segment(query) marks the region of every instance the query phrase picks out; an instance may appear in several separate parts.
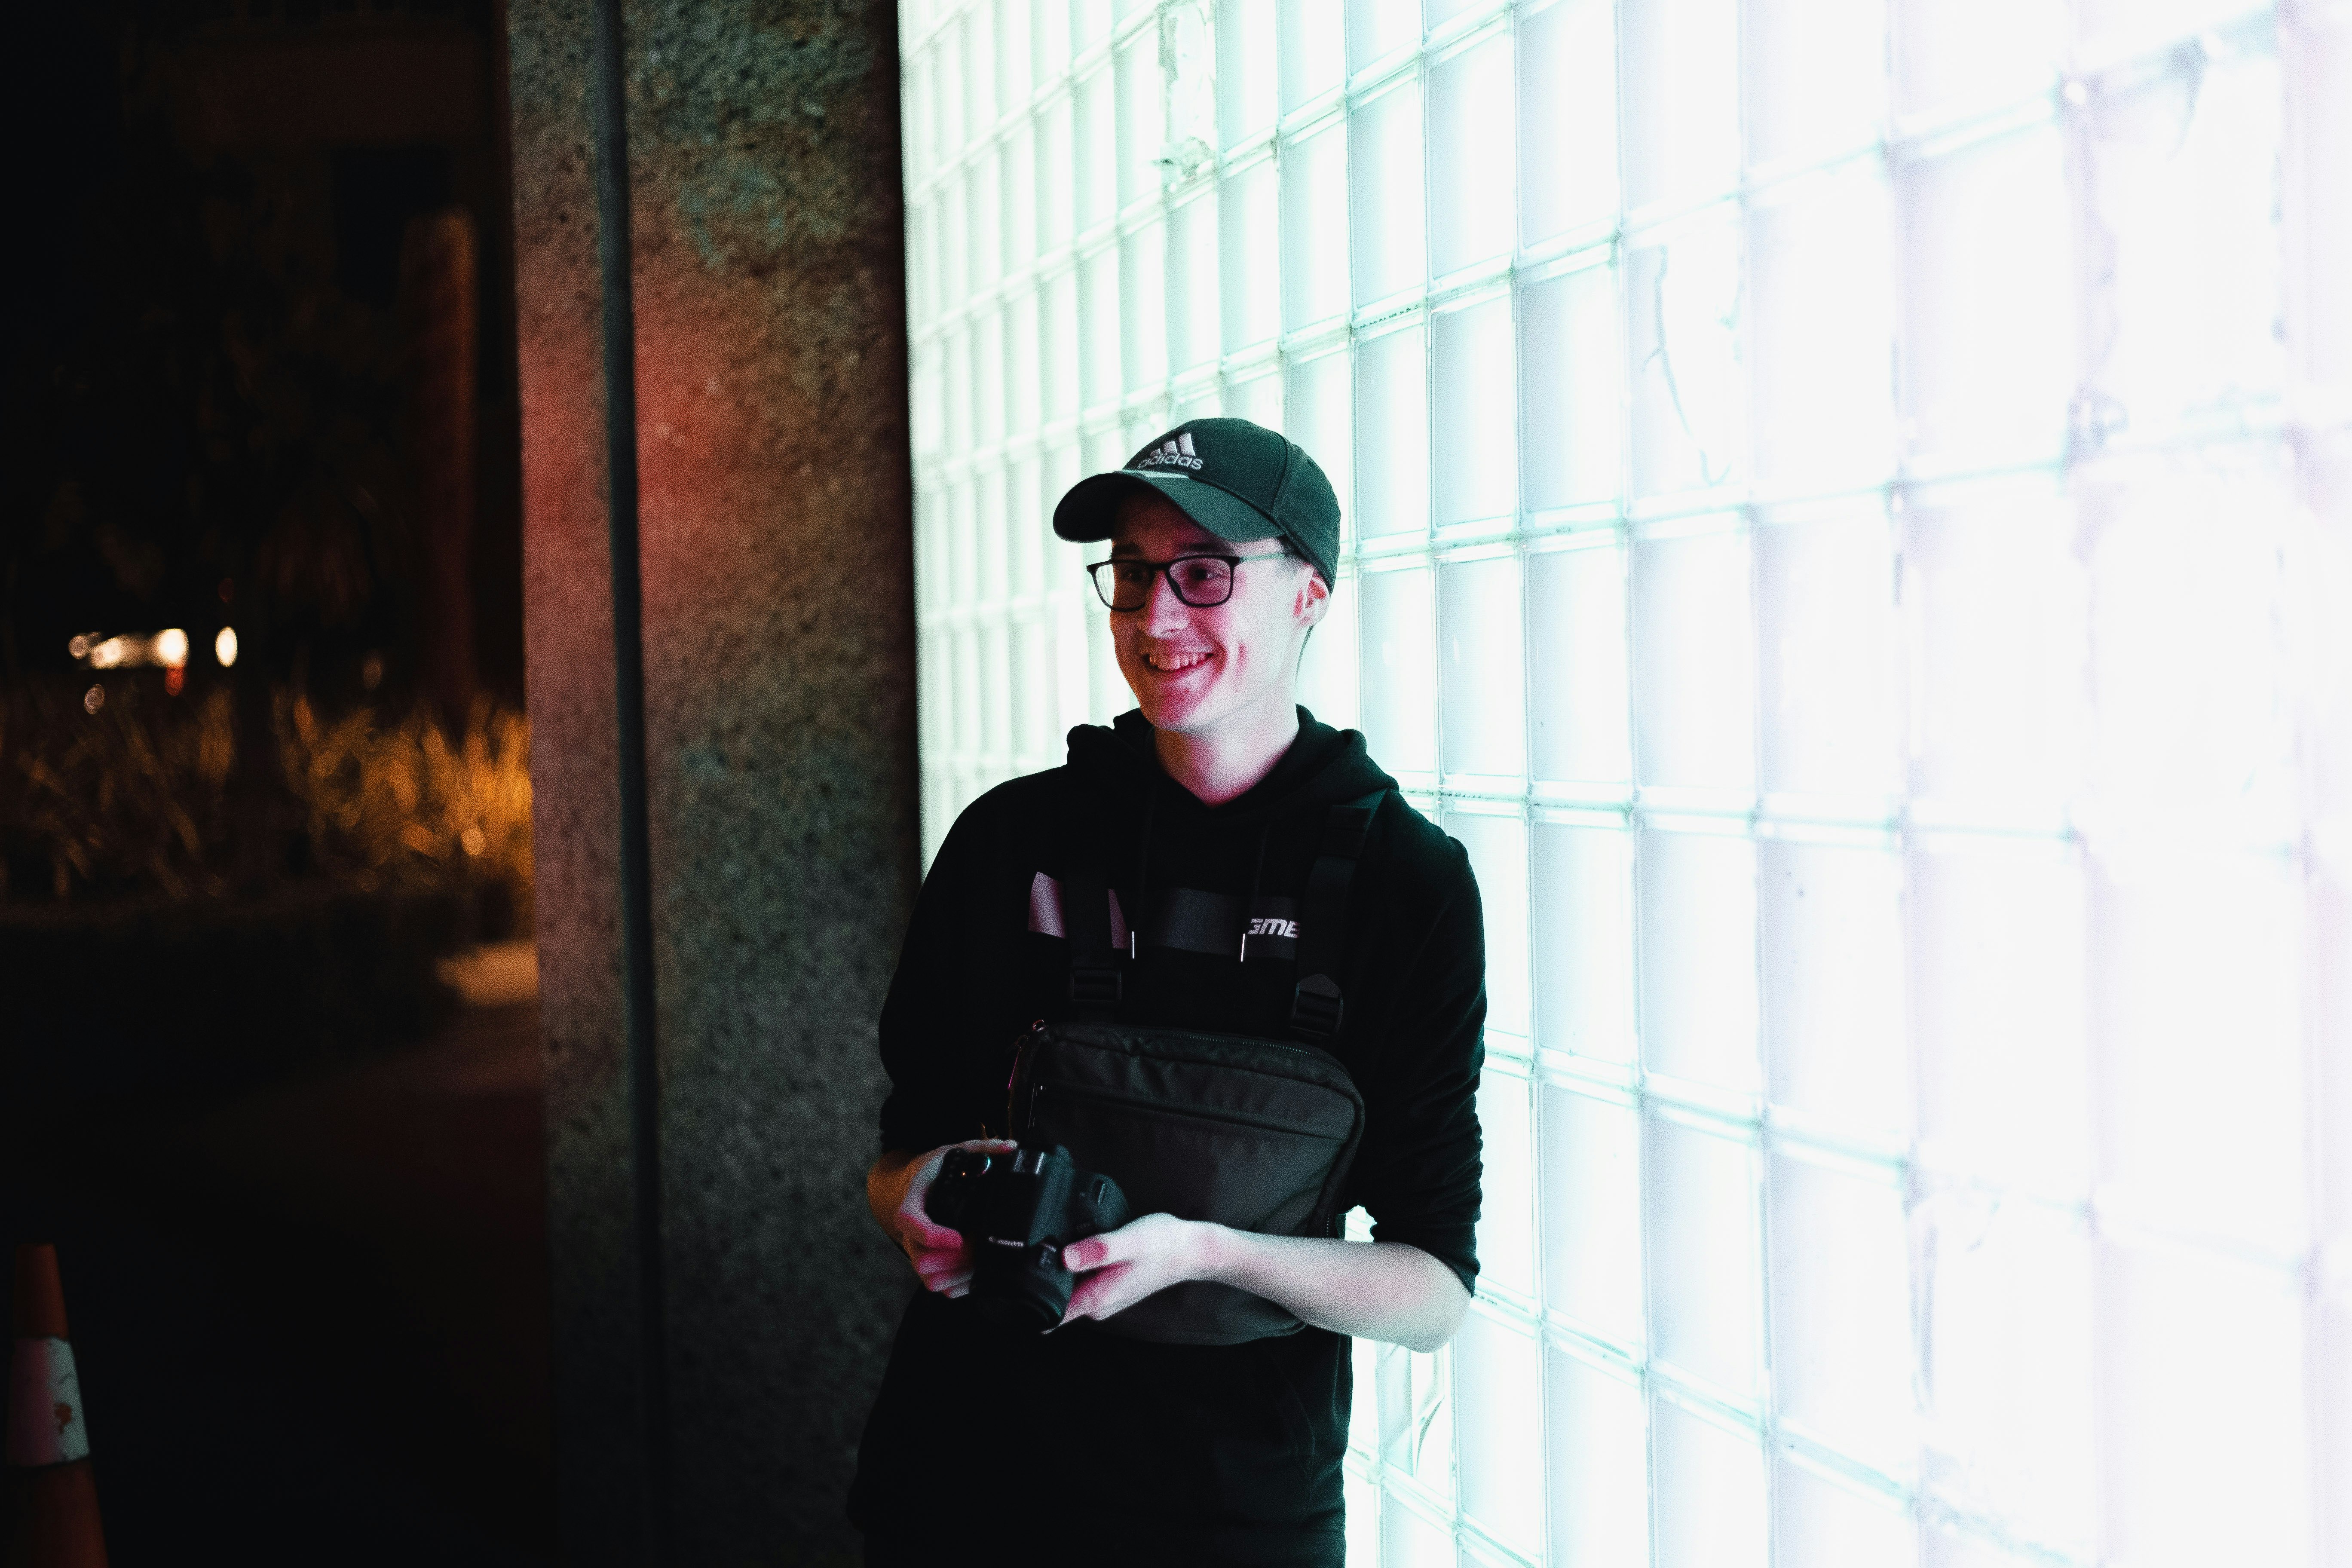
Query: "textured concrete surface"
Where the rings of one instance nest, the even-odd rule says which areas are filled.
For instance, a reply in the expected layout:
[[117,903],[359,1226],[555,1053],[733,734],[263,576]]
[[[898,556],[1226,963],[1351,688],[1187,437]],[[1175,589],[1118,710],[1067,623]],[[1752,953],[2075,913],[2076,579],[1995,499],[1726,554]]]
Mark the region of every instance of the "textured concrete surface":
[[[777,1561],[848,1547],[840,1510],[857,1433],[906,1286],[902,1266],[864,1219],[860,1184],[882,1089],[873,1029],[916,881],[910,537],[894,9],[887,0],[626,6],[653,892],[664,1106],[665,1266],[680,1561]],[[542,1011],[547,1037],[560,1457],[567,1553],[576,1561],[629,1559],[639,1528],[615,862],[617,839],[588,7],[520,0],[510,9]]]

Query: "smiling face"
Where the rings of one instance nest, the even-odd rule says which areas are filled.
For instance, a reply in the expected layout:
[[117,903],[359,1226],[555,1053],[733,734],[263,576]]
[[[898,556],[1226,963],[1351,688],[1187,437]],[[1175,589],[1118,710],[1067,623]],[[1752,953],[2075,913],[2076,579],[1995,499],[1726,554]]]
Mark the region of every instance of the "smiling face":
[[[1328,605],[1328,589],[1307,563],[1294,557],[1245,562],[1234,570],[1233,596],[1223,605],[1204,608],[1186,605],[1169,588],[1165,574],[1155,574],[1143,609],[1108,613],[1118,664],[1146,719],[1159,731],[1206,739],[1291,721],[1299,654],[1307,634]],[[1121,503],[1110,554],[1161,562],[1196,552],[1246,557],[1281,547],[1277,538],[1237,543],[1218,539],[1158,495],[1137,495]]]

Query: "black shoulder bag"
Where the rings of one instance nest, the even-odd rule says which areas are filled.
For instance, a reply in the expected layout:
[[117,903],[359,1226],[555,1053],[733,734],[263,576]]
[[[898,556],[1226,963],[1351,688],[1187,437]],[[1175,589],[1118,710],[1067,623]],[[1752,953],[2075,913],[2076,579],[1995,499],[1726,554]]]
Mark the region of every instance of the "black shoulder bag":
[[[1074,1020],[1036,1026],[1019,1044],[1010,1089],[1008,1131],[1024,1144],[1064,1145],[1079,1166],[1112,1176],[1138,1215],[1160,1212],[1271,1236],[1336,1237],[1339,1229],[1339,1194],[1363,1131],[1363,1100],[1347,1069],[1323,1047],[1342,1026],[1345,1004],[1339,980],[1351,883],[1369,825],[1382,797],[1380,792],[1328,809],[1301,914],[1288,1040],[1118,1023],[1114,1016],[1124,985],[1109,928],[1107,879],[1095,854],[1074,854],[1061,888]],[[1249,1292],[1210,1281],[1188,1281],[1160,1291],[1103,1322],[1106,1331],[1154,1342],[1225,1345],[1294,1332],[1304,1325],[1286,1309]]]

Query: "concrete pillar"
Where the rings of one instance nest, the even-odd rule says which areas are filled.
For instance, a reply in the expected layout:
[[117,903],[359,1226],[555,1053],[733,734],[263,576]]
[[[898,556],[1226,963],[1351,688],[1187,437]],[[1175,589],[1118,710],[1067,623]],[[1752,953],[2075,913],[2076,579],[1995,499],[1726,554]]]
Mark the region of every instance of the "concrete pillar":
[[[874,1026],[917,879],[910,526],[895,8],[890,0],[604,0],[619,17],[625,128],[628,249],[600,268],[599,238],[621,216],[598,195],[597,6],[579,0],[509,0],[529,654],[548,1097],[559,1433],[567,1562],[654,1562],[664,1517],[673,1563],[828,1562],[853,1545],[839,1514],[856,1436],[908,1279],[863,1214],[862,1181],[882,1086]],[[645,786],[657,1113],[633,1129],[625,842],[627,722],[617,698],[610,522],[635,502],[642,574]],[[621,300],[636,416],[610,439],[606,309]],[[658,1204],[635,1215],[637,1161],[657,1142]]]

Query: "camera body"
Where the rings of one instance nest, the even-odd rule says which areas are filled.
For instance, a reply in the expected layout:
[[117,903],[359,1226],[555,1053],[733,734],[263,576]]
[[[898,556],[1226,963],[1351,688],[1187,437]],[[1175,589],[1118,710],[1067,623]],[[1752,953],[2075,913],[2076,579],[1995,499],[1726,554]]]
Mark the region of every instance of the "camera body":
[[1075,1287],[1075,1276],[1062,1262],[1061,1250],[1066,1244],[1119,1227],[1131,1217],[1126,1196],[1109,1177],[1078,1168],[1066,1150],[1057,1145],[1046,1148],[1023,1147],[1010,1153],[959,1149],[949,1151],[924,1202],[929,1217],[959,1232],[971,1247],[975,1268],[970,1295],[978,1310],[1003,1326],[1042,1332],[1059,1323]]

